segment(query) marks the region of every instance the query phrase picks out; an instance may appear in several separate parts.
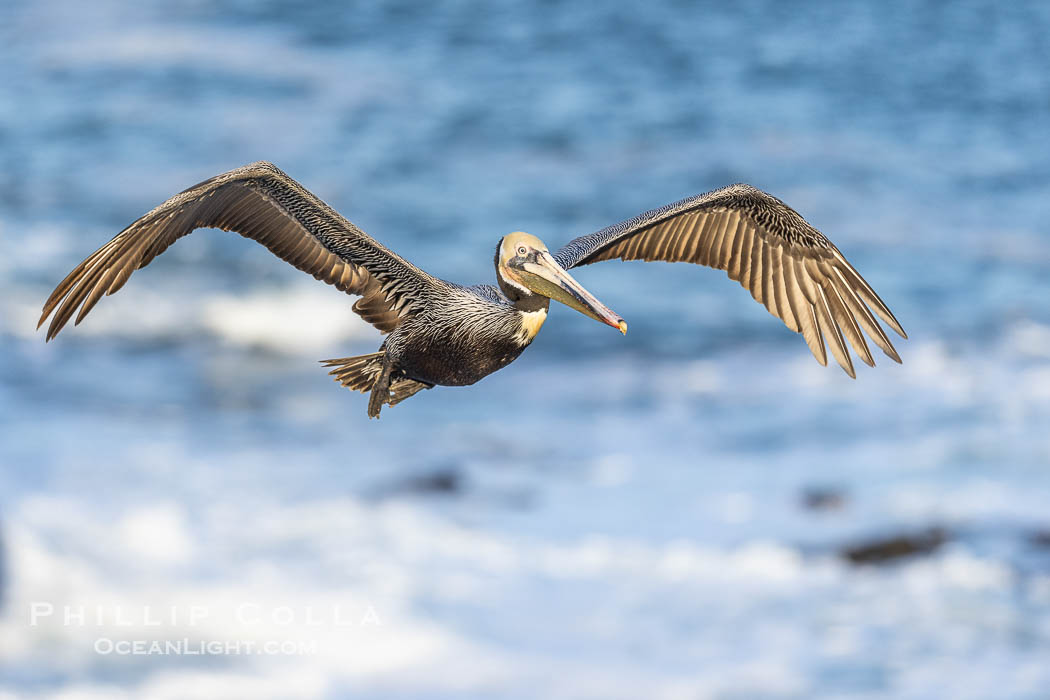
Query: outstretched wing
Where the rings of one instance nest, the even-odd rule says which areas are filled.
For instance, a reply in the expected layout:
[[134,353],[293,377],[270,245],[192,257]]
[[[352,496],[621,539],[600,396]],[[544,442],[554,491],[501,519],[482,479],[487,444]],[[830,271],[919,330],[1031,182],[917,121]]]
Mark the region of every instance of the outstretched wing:
[[209,227],[234,231],[267,247],[271,252],[301,270],[345,292],[361,296],[352,309],[383,332],[391,331],[405,315],[413,313],[429,293],[443,284],[375,241],[271,163],[258,162],[221,174],[177,194],[127,227],[108,243],[84,260],[59,284],[44,305],[38,327],[54,312],[46,337],[52,339],[79,308],[75,321],[77,325],[104,294],[111,294],[120,289],[135,270],[144,267],[179,238],[198,228]]
[[738,184],[661,207],[595,233],[574,239],[555,254],[555,258],[565,269],[610,259],[679,262],[690,262],[724,270],[793,331],[801,333],[818,362],[826,366],[825,337],[836,360],[851,377],[856,377],[845,339],[868,365],[875,366],[861,329],[896,363],[901,360],[872,311],[904,339],[906,334],[883,301],[825,236],[779,199],[748,185]]

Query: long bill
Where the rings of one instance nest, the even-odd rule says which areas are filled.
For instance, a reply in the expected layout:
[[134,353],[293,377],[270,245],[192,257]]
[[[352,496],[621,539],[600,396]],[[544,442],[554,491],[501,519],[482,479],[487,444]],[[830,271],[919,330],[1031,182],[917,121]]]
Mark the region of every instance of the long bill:
[[534,292],[560,302],[594,319],[616,328],[626,335],[627,323],[617,314],[600,302],[555,261],[548,251],[544,251],[537,254],[535,258],[522,263],[518,270],[518,274],[524,284]]

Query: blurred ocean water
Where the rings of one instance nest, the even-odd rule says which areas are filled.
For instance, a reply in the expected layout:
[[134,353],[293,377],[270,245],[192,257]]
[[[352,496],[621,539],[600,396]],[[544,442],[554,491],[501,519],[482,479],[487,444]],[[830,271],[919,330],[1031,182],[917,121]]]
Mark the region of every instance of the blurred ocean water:
[[[1045,698],[1050,694],[1050,232],[1050,4],[965,1],[946,3],[479,3],[75,2],[10,0],[0,7],[0,275],[0,698],[375,697]],[[721,273],[687,265],[605,264],[579,270],[578,279],[631,323],[626,338],[565,308],[556,308],[533,346],[513,365],[469,389],[436,388],[367,421],[366,398],[335,386],[316,360],[373,351],[381,337],[350,312],[351,301],[234,234],[203,230],[180,242],[49,345],[34,328],[42,301],[66,272],[125,225],[175,192],[214,174],[257,159],[271,160],[375,237],[434,274],[462,283],[492,282],[492,250],[501,234],[524,229],[555,245],[696,192],[743,180],[780,196],[828,235],[876,288],[909,332],[900,365],[859,366],[857,381],[815,363],[804,344]],[[843,553],[870,542],[934,531],[945,541],[928,553],[857,566]],[[106,640],[284,645],[274,653],[107,653]]]

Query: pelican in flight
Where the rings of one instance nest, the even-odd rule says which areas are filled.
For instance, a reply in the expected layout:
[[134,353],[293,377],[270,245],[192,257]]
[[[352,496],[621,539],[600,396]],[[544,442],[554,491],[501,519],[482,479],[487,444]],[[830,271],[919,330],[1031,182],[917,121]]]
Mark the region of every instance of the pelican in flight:
[[376,241],[275,166],[261,161],[221,174],[177,194],[127,227],[68,274],[45,302],[38,327],[54,312],[46,338],[52,339],[76,312],[77,325],[103,296],[120,290],[134,270],[144,267],[179,238],[199,228],[220,228],[253,239],[293,266],[358,298],[352,310],[387,336],[376,353],[323,361],[337,382],[350,389],[370,394],[368,416],[378,417],[384,403],[392,406],[434,385],[467,386],[514,361],[533,340],[545,321],[551,298],[626,334],[627,322],[588,292],[567,270],[611,259],[694,263],[723,270],[793,331],[800,333],[819,363],[827,365],[826,345],[849,376],[856,377],[846,341],[867,365],[875,366],[864,333],[893,361],[901,360],[875,315],[904,339],[905,332],[884,302],[831,242],[782,201],[749,185],[737,184],[676,202],[572,241],[553,254],[538,237],[521,232],[509,233],[497,243],[494,260],[498,285],[463,286],[435,278]]

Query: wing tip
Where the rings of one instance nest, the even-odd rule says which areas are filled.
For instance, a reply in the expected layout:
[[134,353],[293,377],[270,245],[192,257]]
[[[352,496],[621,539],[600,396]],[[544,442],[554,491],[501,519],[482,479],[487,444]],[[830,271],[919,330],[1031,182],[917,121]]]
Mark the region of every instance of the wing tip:
[[907,339],[908,336],[899,322],[889,309],[881,300],[875,297],[880,303],[873,305],[876,312],[888,326],[903,339]]
[[883,353],[892,360],[898,364],[902,364],[902,360],[894,347],[887,342],[887,347],[883,349]]

